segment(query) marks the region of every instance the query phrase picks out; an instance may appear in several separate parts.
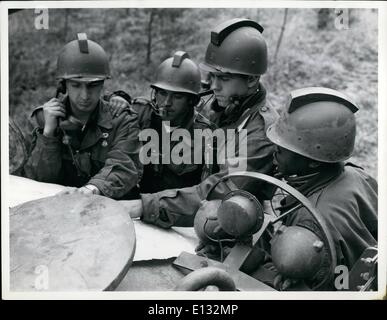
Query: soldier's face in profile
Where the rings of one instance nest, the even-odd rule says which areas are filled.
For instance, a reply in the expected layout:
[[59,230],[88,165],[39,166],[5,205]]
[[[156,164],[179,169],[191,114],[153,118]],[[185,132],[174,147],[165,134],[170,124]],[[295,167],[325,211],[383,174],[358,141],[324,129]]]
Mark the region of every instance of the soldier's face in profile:
[[89,82],[79,81],[71,79],[66,81],[66,87],[69,98],[71,104],[71,108],[76,111],[84,113],[90,113],[96,108],[102,92],[104,81],[95,81]]
[[181,120],[186,119],[187,115],[192,113],[193,108],[190,96],[187,94],[166,90],[161,89],[157,89],[155,97],[158,105],[161,110],[161,117],[163,121],[170,121],[172,125],[179,125]]
[[223,107],[227,107],[232,101],[233,97],[242,97],[247,95],[249,89],[247,77],[239,75],[227,73],[210,73],[211,88],[214,92],[217,101],[219,106]]
[[273,162],[277,167],[279,172],[283,174],[288,176],[297,174],[298,175],[302,175],[310,173],[311,169],[310,164],[311,160],[303,156],[286,149],[279,146],[276,146],[273,156],[274,157]]

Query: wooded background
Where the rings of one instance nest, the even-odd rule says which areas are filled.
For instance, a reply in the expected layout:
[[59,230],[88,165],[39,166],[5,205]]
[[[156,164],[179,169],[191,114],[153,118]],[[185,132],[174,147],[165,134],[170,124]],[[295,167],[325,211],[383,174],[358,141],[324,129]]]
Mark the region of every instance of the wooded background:
[[[112,78],[106,82],[106,91],[125,90],[133,97],[141,95],[149,96],[149,87],[158,64],[178,50],[186,50],[197,63],[203,61],[212,28],[223,21],[233,18],[250,18],[260,23],[265,29],[263,33],[268,45],[269,57],[268,73],[262,79],[268,91],[268,99],[279,111],[285,105],[289,91],[308,86],[325,86],[342,91],[354,99],[360,107],[357,117],[358,129],[355,153],[351,161],[366,169],[377,179],[377,145],[378,25],[378,13],[376,9],[349,9],[348,29],[338,29],[335,25],[335,19],[340,19],[341,13],[331,9],[302,9],[212,8],[184,9],[162,8],[118,8],[114,9],[49,9],[49,30],[37,30],[34,26],[37,15],[34,10],[22,10],[9,15],[9,117],[26,135],[26,124],[32,109],[53,97],[56,86],[55,76],[57,55],[64,44],[75,39],[78,32],[87,32],[88,38],[99,43],[109,55]],[[19,133],[10,130],[10,171],[20,163],[21,155]]]

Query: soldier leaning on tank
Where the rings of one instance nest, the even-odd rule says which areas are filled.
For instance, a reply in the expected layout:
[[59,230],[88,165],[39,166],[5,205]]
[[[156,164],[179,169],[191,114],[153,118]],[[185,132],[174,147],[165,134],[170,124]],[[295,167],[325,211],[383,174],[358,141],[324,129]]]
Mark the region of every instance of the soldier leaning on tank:
[[[189,57],[187,53],[182,51],[177,51],[174,55],[161,63],[156,71],[155,82],[151,85],[152,93],[150,100],[142,97],[127,101],[138,114],[140,130],[151,129],[156,131],[159,137],[157,141],[159,149],[156,163],[150,163],[144,166],[144,173],[140,183],[140,193],[155,193],[166,189],[181,188],[196,185],[209,174],[213,167],[204,165],[205,148],[195,148],[194,129],[206,130],[204,129],[215,130],[215,125],[194,110],[200,99],[199,94],[201,87],[201,76],[199,68]],[[170,141],[169,151],[163,144],[162,137],[171,136],[172,132],[178,128],[186,129],[189,133],[191,138],[189,147],[191,151],[191,161],[177,164],[173,160],[165,161],[166,153],[171,157],[171,151],[180,142],[176,141]],[[116,92],[111,99],[112,102],[122,102],[122,92]],[[195,152],[200,152],[200,163],[194,161]]]
[[35,109],[32,116],[37,124],[31,135],[29,156],[24,166],[24,176],[39,181],[59,184],[78,188],[69,190],[89,194],[99,194],[116,199],[121,198],[131,192],[137,184],[142,172],[142,167],[139,161],[139,152],[141,145],[138,139],[139,129],[136,115],[128,112],[123,112],[115,118],[115,110],[107,102],[100,98],[103,90],[105,79],[110,78],[110,73],[107,55],[102,47],[96,43],[87,39],[86,34],[78,34],[78,39],[70,42],[64,46],[58,58],[57,65],[57,77],[60,82],[56,97],[47,102],[42,106]]
[[[214,98],[211,104],[207,107],[210,120],[223,130],[231,129],[237,134],[244,128],[247,132],[247,138],[241,142],[247,144],[247,155],[241,155],[238,148],[233,160],[246,170],[272,174],[274,167],[272,161],[274,146],[266,137],[265,130],[277,118],[277,114],[266,100],[266,91],[260,82],[260,76],[266,72],[267,66],[267,50],[266,43],[261,33],[263,29],[259,24],[253,21],[244,19],[233,19],[218,26],[211,34],[211,41],[208,46],[203,67],[211,76],[211,88],[214,92]],[[130,211],[131,217],[140,217],[145,222],[154,224],[167,229],[172,226],[192,226],[195,215],[210,189],[224,176],[234,170],[233,163],[227,160],[223,164],[219,164],[219,172],[211,175],[200,183],[194,186],[180,189],[171,189],[151,194],[141,194],[141,200],[132,200]],[[249,181],[237,181],[238,187],[253,191],[261,199],[271,196],[272,190],[265,190],[264,186],[249,185]],[[221,182],[215,189],[214,196],[220,196],[230,188]]]
[[[356,130],[356,123],[354,114],[358,109],[350,99],[341,93],[331,89],[317,87],[301,89],[292,92],[288,106],[277,122],[268,129],[267,136],[276,146],[274,162],[277,167],[278,175],[308,198],[321,214],[333,240],[336,253],[336,264],[347,266],[349,271],[366,248],[377,245],[377,182],[361,168],[351,163],[343,163],[353,154]],[[311,287],[324,276],[324,266],[329,266],[329,260],[323,258],[321,263],[316,263],[323,257],[327,257],[322,250],[319,254],[312,248],[316,240],[324,239],[317,224],[304,207],[286,217],[285,226],[298,226],[297,232],[284,230],[280,242],[271,245],[274,264],[281,267],[284,274],[293,274],[295,266],[301,266],[297,259],[306,258],[305,264],[308,268],[303,271],[297,270],[299,279],[300,273],[314,275],[303,280]],[[302,286],[301,281],[279,276],[275,282],[277,288],[282,289]],[[294,198],[288,197],[281,202],[281,210],[286,211],[294,205]],[[335,290],[334,286],[331,282],[325,290]]]

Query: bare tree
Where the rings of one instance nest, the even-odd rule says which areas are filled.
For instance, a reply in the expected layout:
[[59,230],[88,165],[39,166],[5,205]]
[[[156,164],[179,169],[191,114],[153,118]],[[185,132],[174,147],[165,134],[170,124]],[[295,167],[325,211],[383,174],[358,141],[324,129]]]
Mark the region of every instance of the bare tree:
[[63,40],[65,43],[67,39],[68,29],[68,24],[69,16],[70,12],[69,14],[69,9],[65,9],[64,21],[63,36]]
[[149,17],[147,29],[147,48],[146,61],[146,65],[149,65],[151,62],[151,58],[152,40],[152,26],[154,19],[155,13],[154,9],[151,9],[149,13]]
[[283,22],[281,28],[279,39],[278,39],[274,56],[274,62],[276,62],[277,57],[280,47],[283,37],[287,20],[288,12],[288,8],[285,8],[284,13]]

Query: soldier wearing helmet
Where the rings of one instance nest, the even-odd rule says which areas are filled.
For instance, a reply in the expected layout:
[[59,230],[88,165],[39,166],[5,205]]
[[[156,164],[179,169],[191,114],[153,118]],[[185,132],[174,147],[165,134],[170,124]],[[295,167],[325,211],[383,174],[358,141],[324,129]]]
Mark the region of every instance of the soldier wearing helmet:
[[[154,193],[162,190],[174,188],[183,188],[197,184],[211,171],[211,166],[204,166],[204,148],[195,148],[194,135],[194,129],[215,129],[215,125],[194,110],[200,100],[201,76],[199,68],[185,51],[176,51],[174,55],[161,63],[156,70],[155,80],[151,85],[152,91],[150,100],[143,97],[134,98],[128,102],[138,114],[140,129],[152,129],[156,131],[159,138],[158,148],[159,153],[157,163],[144,164],[144,173],[140,183],[140,193]],[[164,161],[165,157],[171,158],[170,153],[180,141],[171,141],[169,146],[163,145],[162,136],[170,136],[176,128],[187,129],[191,138],[190,146],[192,161],[188,163],[181,163],[177,164],[172,161]],[[195,152],[202,152],[199,157],[203,159],[202,163],[194,163]],[[111,100],[122,102],[123,98],[119,95],[114,95]]]
[[[326,88],[312,87],[292,91],[288,105],[281,116],[267,131],[267,136],[276,146],[274,161],[279,175],[309,199],[318,209],[331,233],[336,251],[336,264],[347,266],[350,270],[366,248],[377,245],[377,182],[360,168],[350,163],[343,163],[353,154],[356,131],[356,123],[354,114],[358,109],[354,103],[342,93]],[[309,284],[319,280],[322,275],[324,260],[321,255],[313,253],[312,243],[323,238],[317,224],[305,209],[301,208],[288,216],[285,222],[288,230],[272,242],[273,263],[286,278],[299,280],[303,278]],[[287,197],[282,202],[282,210],[285,211],[294,205],[294,199]],[[291,283],[291,281],[278,281],[279,288],[285,283]],[[324,289],[335,289],[333,282],[332,287]]]
[[[166,228],[176,225],[192,226],[195,215],[211,187],[232,170],[236,162],[247,170],[271,174],[274,168],[272,161],[273,145],[267,138],[265,133],[266,129],[276,118],[277,114],[266,101],[266,91],[260,82],[260,76],[266,72],[267,66],[267,50],[265,41],[262,35],[263,28],[254,21],[246,19],[234,19],[218,25],[211,33],[211,40],[207,48],[203,69],[211,74],[211,88],[214,93],[214,97],[210,103],[201,108],[219,128],[225,132],[229,129],[234,132],[237,137],[243,129],[247,133],[245,138],[241,143],[246,144],[246,154],[240,154],[241,147],[237,147],[235,157],[232,162],[229,157],[222,164],[218,163],[219,170],[198,184],[190,188],[166,190],[155,194],[142,194],[141,201],[134,204],[130,213],[133,217],[141,216],[144,221]],[[243,180],[238,182],[238,187],[254,192],[261,199],[270,197],[272,190],[266,189],[262,186],[252,185]],[[221,182],[217,187],[214,194],[221,195],[229,188]],[[223,148],[218,144],[217,148]]]
[[57,183],[78,188],[70,190],[89,194],[98,194],[117,199],[129,193],[136,185],[142,169],[138,157],[140,146],[138,135],[139,131],[136,116],[123,112],[118,117],[114,117],[114,111],[108,103],[101,98],[105,79],[110,78],[108,58],[103,48],[95,42],[87,39],[86,34],[78,34],[78,39],[70,42],[64,46],[59,55],[57,62],[57,78],[59,82],[56,97],[48,101],[42,106],[35,109],[32,116],[37,121],[31,136],[31,145],[29,157],[24,167],[24,176],[43,182]]

